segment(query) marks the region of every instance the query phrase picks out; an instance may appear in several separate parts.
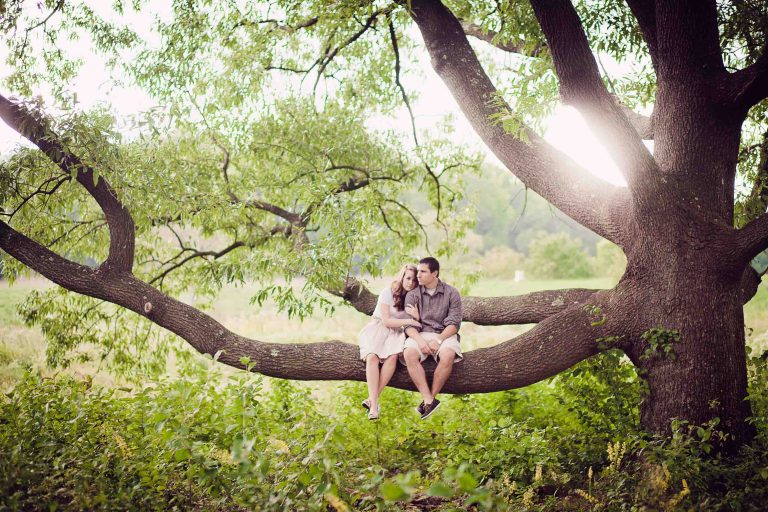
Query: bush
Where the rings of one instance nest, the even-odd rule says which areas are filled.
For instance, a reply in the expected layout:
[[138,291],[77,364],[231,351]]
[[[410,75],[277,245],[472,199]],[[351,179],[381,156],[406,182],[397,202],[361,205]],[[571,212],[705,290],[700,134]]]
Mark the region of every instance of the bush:
[[567,279],[592,277],[593,269],[590,257],[584,249],[581,241],[565,233],[552,233],[540,232],[531,242],[528,248],[528,255],[524,265],[526,272],[533,277],[545,279]]
[[307,387],[239,371],[227,375],[209,362],[185,363],[178,378],[168,378],[133,389],[105,389],[68,378],[47,379],[29,370],[12,393],[0,397],[0,510],[292,510],[303,511],[400,510],[607,510],[758,510],[768,499],[768,435],[765,415],[768,372],[764,358],[750,357],[749,387],[758,437],[736,455],[714,454],[711,449],[717,434],[717,422],[699,426],[679,424],[672,439],[654,439],[639,431],[637,403],[644,389],[631,364],[616,351],[607,351],[545,382],[521,389],[488,394],[445,397],[444,406],[427,421],[419,421],[412,408],[419,399],[414,393],[387,389],[382,398],[382,420],[369,422],[359,404],[366,391],[362,382],[338,385],[325,406]]
[[523,255],[510,248],[502,246],[497,246],[485,252],[478,261],[482,274],[485,276],[497,278],[510,278],[514,277],[515,270],[521,269]]
[[609,277],[617,281],[623,274],[626,269],[627,262],[626,257],[623,252],[618,246],[607,240],[602,239],[596,245],[596,254],[594,262],[594,271],[595,275],[600,276]]

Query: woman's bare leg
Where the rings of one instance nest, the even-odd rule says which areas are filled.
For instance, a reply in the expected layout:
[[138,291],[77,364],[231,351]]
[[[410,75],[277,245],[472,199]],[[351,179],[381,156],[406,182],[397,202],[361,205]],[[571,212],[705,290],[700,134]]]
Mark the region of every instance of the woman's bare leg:
[[397,355],[391,355],[384,361],[380,371],[378,393],[379,397],[386,386],[392,377],[396,369],[397,361]]
[[370,402],[371,410],[378,406],[378,400],[380,376],[379,367],[379,357],[374,354],[369,354],[366,359],[366,377],[369,393],[368,398]]

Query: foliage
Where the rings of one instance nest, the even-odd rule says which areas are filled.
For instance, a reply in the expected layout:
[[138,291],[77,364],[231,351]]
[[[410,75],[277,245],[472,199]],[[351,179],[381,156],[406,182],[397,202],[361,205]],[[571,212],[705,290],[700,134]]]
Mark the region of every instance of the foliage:
[[130,388],[100,388],[87,379],[44,378],[29,369],[12,392],[0,399],[0,507],[14,509],[141,510],[405,510],[413,506],[426,509],[459,510],[473,506],[480,510],[633,510],[639,509],[695,510],[754,509],[768,497],[768,425],[766,419],[768,375],[765,358],[750,357],[750,395],[758,437],[736,455],[712,453],[718,424],[698,426],[677,425],[677,434],[667,440],[649,438],[638,430],[637,399],[641,384],[631,365],[614,350],[582,363],[553,379],[524,389],[484,395],[447,397],[441,410],[427,421],[419,421],[412,410],[416,395],[389,389],[383,395],[382,420],[370,423],[358,404],[364,393],[364,384],[344,384],[325,397],[305,387],[243,372],[223,374],[220,366],[202,358],[181,365],[179,375]]
[[472,231],[482,236],[482,247],[476,248],[482,252],[487,251],[499,246],[506,246],[520,253],[526,254],[530,243],[541,231],[552,232],[563,232],[582,241],[588,252],[593,253],[595,244],[600,238],[593,233],[552,207],[539,195],[528,189],[506,170],[485,163],[480,168],[477,176],[467,176],[465,198],[476,205],[478,219]]
[[525,263],[525,270],[532,276],[539,278],[583,278],[592,276],[592,267],[589,257],[579,240],[572,237],[565,233],[550,233],[540,232],[530,244],[528,250],[528,257]]
[[680,340],[680,334],[678,330],[674,329],[657,328],[653,328],[644,332],[640,337],[647,342],[647,347],[640,357],[641,360],[660,359],[675,359],[674,344]]

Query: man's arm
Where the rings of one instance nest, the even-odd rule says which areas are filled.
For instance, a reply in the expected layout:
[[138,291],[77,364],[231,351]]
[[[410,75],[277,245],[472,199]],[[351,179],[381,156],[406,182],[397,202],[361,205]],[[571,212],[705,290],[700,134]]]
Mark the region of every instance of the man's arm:
[[446,326],[440,335],[439,335],[441,342],[446,339],[458,333],[463,316],[463,309],[460,295],[456,289],[452,288],[449,297],[449,306],[448,313],[442,324]]
[[[423,354],[428,354],[433,353],[430,346],[422,336],[417,328],[410,326],[405,329],[405,334],[416,341],[417,345]],[[412,305],[418,308],[419,306],[419,296],[418,287],[408,293],[405,298],[405,306]],[[419,311],[420,315],[421,311]]]
[[446,339],[458,333],[458,328],[454,325],[453,324],[446,326],[446,327],[438,336],[440,343]]
[[462,317],[462,308],[460,295],[458,293],[455,289],[451,289],[449,297],[449,306],[448,313],[443,323],[445,327],[442,332],[438,334],[438,340],[434,340],[429,343],[429,348],[436,353],[443,341],[458,333]]
[[404,307],[410,305],[415,306],[418,310],[419,306],[419,295],[418,288],[414,288],[414,289],[408,292],[405,297],[404,302]]

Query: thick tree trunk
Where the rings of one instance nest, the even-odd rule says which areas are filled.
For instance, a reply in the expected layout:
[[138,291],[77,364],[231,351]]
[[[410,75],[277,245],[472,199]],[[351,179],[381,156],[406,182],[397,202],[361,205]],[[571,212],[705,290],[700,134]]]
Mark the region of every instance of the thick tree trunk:
[[[656,325],[659,331],[646,330],[645,339],[636,340],[630,354],[649,388],[641,403],[641,425],[651,433],[669,434],[673,419],[683,420],[699,426],[718,417],[719,423],[716,428],[733,436],[728,442],[735,441],[740,442],[750,438],[752,434],[745,420],[751,413],[746,399],[747,389],[744,325],[741,301],[735,288],[694,279],[687,283],[675,283],[673,289],[666,289],[664,299],[645,312],[651,325]],[[672,346],[668,353],[663,347],[668,344]]]
[[694,425],[702,425],[716,418],[720,420],[716,428],[730,434],[725,444],[742,443],[753,435],[745,420],[751,414],[748,402],[743,308],[745,291],[754,272],[740,268],[730,257],[730,248],[721,236],[721,228],[702,216],[700,210],[681,203],[675,193],[659,196],[659,209],[636,227],[635,246],[630,247],[628,268],[624,279],[640,291],[642,308],[638,312],[641,327],[626,350],[648,384],[648,392],[641,403],[641,424],[650,432],[669,435],[673,420],[682,420]]

